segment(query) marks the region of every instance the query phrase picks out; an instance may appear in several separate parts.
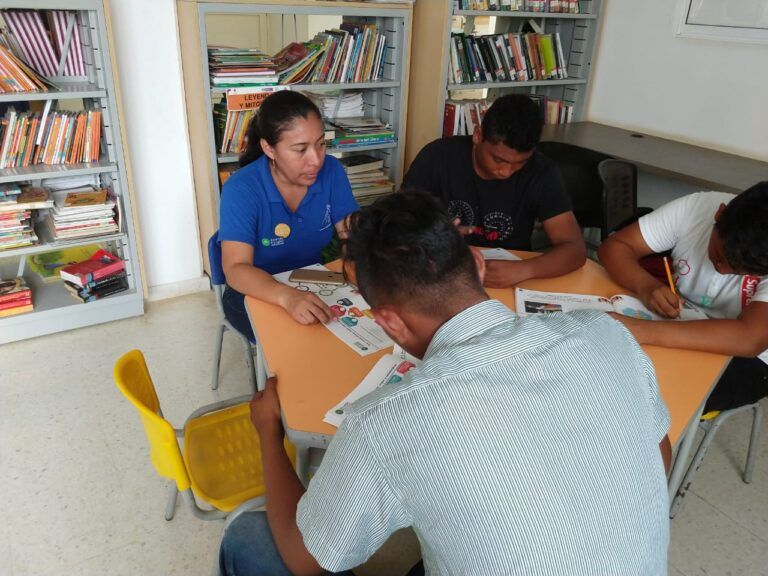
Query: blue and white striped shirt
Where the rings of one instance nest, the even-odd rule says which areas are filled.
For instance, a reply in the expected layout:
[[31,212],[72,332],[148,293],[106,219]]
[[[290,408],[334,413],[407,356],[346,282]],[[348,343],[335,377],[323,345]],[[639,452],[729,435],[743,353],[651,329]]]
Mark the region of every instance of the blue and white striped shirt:
[[668,511],[666,480],[659,445],[669,428],[669,414],[660,396],[652,364],[628,332],[606,314],[591,311],[519,317],[499,302],[491,299],[467,309],[443,325],[434,336],[421,366],[411,371],[400,384],[384,387],[357,402],[340,428],[298,508],[297,521],[308,550],[326,570],[338,571],[362,564],[397,529],[412,525],[420,541],[427,574],[463,575],[661,575],[667,573]]

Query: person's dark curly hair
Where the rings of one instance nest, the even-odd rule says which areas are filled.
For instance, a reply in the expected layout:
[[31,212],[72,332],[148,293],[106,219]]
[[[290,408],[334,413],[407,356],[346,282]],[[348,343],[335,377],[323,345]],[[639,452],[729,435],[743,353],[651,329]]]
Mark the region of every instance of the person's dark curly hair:
[[729,265],[739,273],[761,276],[768,274],[768,219],[768,181],[763,181],[751,187],[731,200],[726,206],[715,226],[722,240],[724,253]]
[[348,238],[343,241],[342,252],[346,270],[348,263],[354,267],[358,289],[372,307],[395,303],[409,305],[427,314],[439,315],[441,309],[456,295],[466,295],[467,290],[483,293],[475,262],[468,246],[439,202],[433,196],[417,191],[404,191],[382,198],[352,215],[349,222]]
[[543,124],[538,105],[528,96],[521,94],[509,94],[496,99],[486,113],[481,124],[482,135],[484,140],[493,143],[502,142],[508,147],[519,152],[526,152],[535,148],[540,140]]
[[264,139],[273,147],[277,144],[283,131],[290,129],[294,121],[300,117],[305,119],[314,114],[318,119],[322,118],[320,111],[310,99],[301,93],[288,90],[276,92],[265,98],[257,112],[251,119],[246,134],[246,148],[239,157],[239,166],[243,167],[256,160],[264,154],[259,140]]

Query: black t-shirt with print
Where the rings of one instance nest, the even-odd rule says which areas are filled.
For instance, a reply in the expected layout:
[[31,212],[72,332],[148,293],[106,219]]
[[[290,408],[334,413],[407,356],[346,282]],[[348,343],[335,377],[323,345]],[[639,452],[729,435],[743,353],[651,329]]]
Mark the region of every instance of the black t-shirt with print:
[[512,177],[502,180],[484,180],[475,173],[472,163],[472,140],[470,136],[457,136],[433,141],[422,149],[411,165],[403,181],[403,187],[426,190],[442,200],[453,218],[460,218],[462,225],[475,227],[475,232],[466,237],[469,244],[512,249],[529,250],[532,231],[536,220],[543,221],[572,209],[560,171],[551,159],[537,152]]

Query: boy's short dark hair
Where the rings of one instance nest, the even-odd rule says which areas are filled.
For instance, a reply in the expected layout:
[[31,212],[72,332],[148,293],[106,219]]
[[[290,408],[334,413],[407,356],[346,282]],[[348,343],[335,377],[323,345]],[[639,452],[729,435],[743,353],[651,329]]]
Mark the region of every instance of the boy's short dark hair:
[[482,287],[470,249],[439,202],[433,196],[417,191],[403,191],[380,199],[350,216],[348,237],[343,244],[342,254],[345,262],[353,264],[359,291],[372,307],[388,304],[405,304],[431,315],[437,315],[447,302],[468,290],[482,292]]
[[724,254],[730,266],[738,272],[759,276],[768,274],[768,211],[768,181],[763,181],[751,187],[731,200],[726,206],[715,226],[723,244]]
[[528,96],[521,94],[511,94],[497,98],[487,111],[482,121],[481,127],[483,139],[493,143],[501,142],[511,149],[521,152],[526,152],[535,148],[540,140],[543,123],[538,105]]

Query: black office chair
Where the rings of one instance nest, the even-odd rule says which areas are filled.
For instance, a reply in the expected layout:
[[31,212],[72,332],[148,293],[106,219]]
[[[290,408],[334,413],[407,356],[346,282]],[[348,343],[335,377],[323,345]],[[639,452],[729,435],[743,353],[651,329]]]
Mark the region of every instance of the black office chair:
[[651,208],[637,207],[637,167],[630,162],[614,159],[605,159],[598,164],[598,173],[603,184],[603,220],[600,227],[601,231],[601,241],[605,240],[609,235],[635,221],[642,216],[652,211]]

